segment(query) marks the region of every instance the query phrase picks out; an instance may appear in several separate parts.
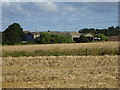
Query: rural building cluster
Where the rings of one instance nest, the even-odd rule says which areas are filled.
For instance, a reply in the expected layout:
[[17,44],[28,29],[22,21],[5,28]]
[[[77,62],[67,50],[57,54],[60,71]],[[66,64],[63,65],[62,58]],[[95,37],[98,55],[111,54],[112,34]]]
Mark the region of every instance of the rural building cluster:
[[[64,32],[56,31],[46,31],[49,33],[53,34],[57,34],[66,36],[70,36],[73,42],[74,41],[78,41],[81,35],[83,35],[89,39],[91,41],[98,40],[101,38],[94,37],[92,34],[88,33],[82,33],[76,32],[72,32],[62,31]],[[24,31],[25,35],[25,41],[32,41],[38,38],[39,36],[40,38],[40,34],[43,32],[34,32]]]
[[97,29],[91,28],[89,29],[85,28],[78,31],[49,31],[51,30],[45,31],[39,31],[35,32],[25,31],[24,30],[18,23],[14,23],[10,25],[9,24],[8,28],[6,28],[2,33],[1,31],[2,35],[2,40],[1,40],[3,45],[7,45],[22,44],[36,44],[34,43],[41,44],[45,44],[62,43],[82,43],[94,41],[119,41],[119,26],[117,27],[108,27],[108,29]]

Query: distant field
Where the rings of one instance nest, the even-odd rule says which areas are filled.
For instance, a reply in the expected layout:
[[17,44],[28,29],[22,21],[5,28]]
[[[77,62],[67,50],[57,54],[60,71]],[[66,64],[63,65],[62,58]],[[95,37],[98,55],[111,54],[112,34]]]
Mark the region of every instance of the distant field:
[[108,40],[111,41],[120,41],[120,37],[118,36],[108,36]]
[[91,55],[97,56],[95,55],[118,55],[119,53],[118,46],[118,42],[101,42],[99,43],[81,43],[65,44],[51,44],[29,45],[23,45],[7,46],[3,46],[3,57],[12,56],[12,57],[27,56],[72,56],[70,55],[74,56],[78,56]]
[[[118,78],[119,80],[118,71],[118,57],[119,53],[118,46],[118,42],[101,42],[97,43],[82,43],[62,44],[55,44],[25,45],[4,46],[3,45],[2,72],[3,77],[2,75],[3,83],[2,81],[3,88],[118,88]],[[86,52],[87,49],[87,54]]]

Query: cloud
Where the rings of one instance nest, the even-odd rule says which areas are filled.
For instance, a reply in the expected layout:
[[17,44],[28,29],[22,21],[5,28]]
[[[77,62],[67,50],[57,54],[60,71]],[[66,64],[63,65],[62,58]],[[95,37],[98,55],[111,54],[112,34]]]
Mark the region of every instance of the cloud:
[[98,27],[105,28],[103,27],[108,26],[113,25],[111,26],[117,25],[117,3],[105,3],[89,2],[60,2],[21,2],[3,2],[3,14],[2,12],[3,20],[3,26],[4,28],[10,24],[15,23],[13,22],[18,22],[22,25],[25,30],[32,30],[36,29],[40,30],[53,29],[59,29],[61,28],[65,30],[76,30],[85,27]]
[[73,7],[69,6],[68,6],[64,8],[66,12],[67,11],[76,11],[77,9]]
[[34,5],[38,7],[36,8],[43,10],[43,11],[54,12],[58,11],[58,9],[57,5],[53,2],[48,2],[36,3],[35,1]]
[[[9,13],[9,17],[12,16],[10,17],[17,18],[22,16],[27,17],[31,16],[30,13],[30,12],[27,8],[23,7],[27,4],[25,3],[21,3],[15,2],[17,3],[13,2],[4,2],[3,4],[2,2],[2,6],[3,16],[4,14],[7,18],[8,17],[8,13]],[[18,17],[13,17],[16,16]],[[6,12],[7,12],[7,13],[6,14]]]
[[2,0],[2,2],[49,2],[47,1],[52,2],[119,2],[119,0],[103,0],[105,1],[101,0]]

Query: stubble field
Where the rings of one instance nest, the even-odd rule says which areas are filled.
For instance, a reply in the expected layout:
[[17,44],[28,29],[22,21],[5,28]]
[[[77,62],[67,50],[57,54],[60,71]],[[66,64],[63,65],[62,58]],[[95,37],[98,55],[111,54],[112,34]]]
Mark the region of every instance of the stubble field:
[[[4,88],[118,88],[118,78],[119,80],[118,71],[118,55],[107,55],[107,54],[100,56],[101,55],[94,56],[96,55],[87,55],[89,56],[81,55],[82,56],[77,55],[71,56],[73,55],[67,56],[69,55],[53,56],[52,55],[46,56],[37,56],[39,55],[31,56],[20,56],[14,57],[10,54],[8,54],[2,58],[2,68],[3,82],[2,84]],[[3,46],[3,53],[7,51],[10,53],[16,51],[25,51],[30,52],[43,49],[47,51],[48,50],[62,49],[63,50],[70,50],[86,48],[97,48],[101,47],[106,49],[106,50],[110,49],[115,50],[113,49],[118,49],[118,42],[104,42],[100,43],[87,43],[79,44],[81,43],[75,44],[65,44],[37,45],[27,45],[19,46],[21,45],[11,46]]]

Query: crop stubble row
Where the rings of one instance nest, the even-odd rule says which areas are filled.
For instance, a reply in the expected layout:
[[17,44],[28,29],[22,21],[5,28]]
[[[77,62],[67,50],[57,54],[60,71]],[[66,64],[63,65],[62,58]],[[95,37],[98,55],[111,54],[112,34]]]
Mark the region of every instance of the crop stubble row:
[[16,88],[20,87],[23,88],[27,87],[32,88],[54,88],[83,88],[106,88],[104,87],[110,88],[114,88],[118,87],[117,80],[118,82],[118,56],[112,56],[107,55],[103,56],[46,56],[26,57],[4,57],[3,60],[3,87],[6,88],[6,87],[11,88],[9,87]]

